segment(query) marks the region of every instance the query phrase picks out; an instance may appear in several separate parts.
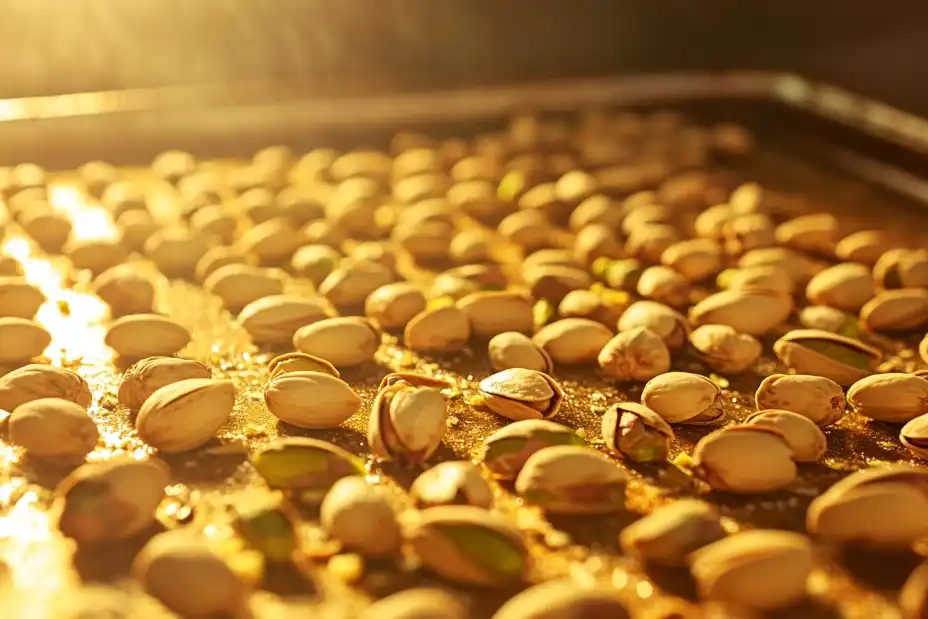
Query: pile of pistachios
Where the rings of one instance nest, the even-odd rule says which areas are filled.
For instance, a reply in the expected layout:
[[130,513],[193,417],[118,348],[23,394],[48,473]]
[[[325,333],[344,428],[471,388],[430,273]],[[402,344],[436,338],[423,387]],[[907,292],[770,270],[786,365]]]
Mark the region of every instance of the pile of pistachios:
[[[631,566],[664,565],[693,581],[701,601],[738,613],[787,608],[806,599],[822,545],[910,550],[928,536],[928,467],[905,463],[858,469],[815,498],[808,509],[805,532],[749,528],[727,516],[721,498],[734,494],[774,501],[803,494],[802,474],[825,459],[834,426],[851,432],[850,421],[899,426],[898,442],[917,461],[928,457],[928,246],[888,230],[848,228],[838,212],[815,212],[804,198],[752,181],[746,170],[757,148],[752,133],[736,124],[697,125],[671,110],[646,113],[594,110],[566,119],[517,114],[504,130],[461,140],[403,131],[382,149],[317,149],[301,156],[281,145],[261,150],[247,163],[218,165],[178,150],[161,153],[146,170],[130,172],[96,160],[61,175],[28,163],[0,170],[0,192],[7,216],[0,230],[30,249],[0,259],[0,362],[13,369],[0,378],[8,441],[27,459],[66,472],[55,491],[54,523],[81,551],[141,540],[131,571],[146,592],[180,616],[244,615],[273,571],[290,570],[315,583],[323,566],[349,585],[363,579],[367,564],[436,575],[444,586],[410,590],[344,608],[344,617],[477,619],[468,586],[508,592],[493,619],[629,618],[641,602],[615,581],[545,568],[559,518],[609,519],[629,513],[628,487],[663,479],[661,506],[623,529],[616,542]],[[157,535],[157,515],[176,493],[178,460],[220,449],[239,410],[260,401],[279,427],[240,446],[262,492],[206,520],[195,516]],[[102,338],[122,374],[112,393],[49,360],[55,344],[41,312],[51,301],[41,278],[23,267],[39,258],[64,269],[71,288],[98,298],[108,308]],[[165,281],[195,281],[252,341],[248,357],[270,360],[257,377],[236,371],[243,361],[195,353],[197,336],[161,298]],[[600,435],[580,430],[572,420],[592,406],[573,395],[578,369],[616,386],[599,401]],[[112,416],[130,418],[139,449],[112,456],[97,422]],[[903,589],[899,604],[906,618],[922,617],[928,604],[928,568],[921,567]],[[487,415],[496,420],[465,456],[448,457],[446,435]],[[350,426],[367,428],[352,451],[325,438]],[[666,596],[668,616],[690,617],[698,604]],[[87,230],[76,218],[93,213],[109,223],[112,235]],[[82,211],[60,206],[63,190],[82,196]],[[757,390],[751,402],[739,401],[733,380]],[[453,371],[463,358],[483,369],[463,376]],[[414,472],[405,488],[386,479]],[[363,386],[380,380],[373,399]]]

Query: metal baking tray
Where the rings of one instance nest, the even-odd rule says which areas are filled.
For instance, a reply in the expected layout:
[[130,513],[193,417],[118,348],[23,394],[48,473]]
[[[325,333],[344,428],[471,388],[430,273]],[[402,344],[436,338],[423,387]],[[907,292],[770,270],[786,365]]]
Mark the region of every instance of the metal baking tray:
[[[809,198],[810,207],[834,211],[850,229],[870,225],[889,227],[922,244],[928,239],[928,123],[884,104],[793,75],[736,72],[731,74],[678,74],[563,81],[459,91],[379,94],[359,88],[352,95],[321,95],[299,85],[250,85],[95,93],[0,101],[0,166],[32,160],[51,169],[68,169],[92,159],[109,160],[144,180],[144,166],[158,152],[175,147],[228,165],[262,147],[282,143],[299,151],[325,145],[345,146],[382,145],[398,129],[417,129],[459,136],[502,126],[511,112],[527,109],[564,116],[589,106],[680,109],[695,119],[740,121],[758,133],[762,152],[738,174]],[[61,474],[21,460],[17,451],[4,443],[0,445],[0,555],[13,570],[0,585],[2,617],[98,616],[66,613],[108,609],[110,617],[144,618],[165,616],[125,578],[135,544],[119,544],[101,554],[73,553],[50,526],[47,509],[52,485]],[[195,339],[182,354],[208,362],[217,374],[232,376],[240,390],[233,421],[220,435],[229,448],[167,458],[178,483],[169,488],[172,506],[182,511],[192,506],[211,536],[228,529],[228,505],[262,494],[244,452],[294,428],[277,428],[260,399],[271,351],[256,349],[218,301],[188,282],[158,280],[158,308],[191,329]],[[499,508],[532,533],[542,578],[561,576],[612,583],[645,618],[673,600],[693,601],[693,589],[685,574],[646,571],[617,554],[616,533],[634,517],[684,492],[653,469],[635,468],[629,492],[629,514],[611,518],[543,519],[499,487]],[[100,459],[118,451],[144,452],[114,394],[120,374],[102,343],[107,313],[87,292],[86,277],[70,275],[61,260],[36,255],[8,238],[4,248],[23,257],[28,276],[41,285],[53,303],[38,315],[55,337],[47,353],[51,362],[75,369],[89,380],[95,396],[91,410],[106,444],[91,456]],[[348,586],[319,564],[312,582],[284,577],[272,579],[253,599],[256,617],[297,617],[311,610],[322,617],[352,617],[367,601],[403,587],[426,583],[450,588],[470,600],[474,619],[486,617],[513,592],[479,591],[442,583],[404,563],[369,562],[360,581]],[[467,404],[467,394],[490,370],[479,344],[448,358],[423,358],[409,353],[388,338],[378,355],[378,364],[345,375],[366,401],[362,411],[338,430],[311,433],[363,454],[367,411],[381,377],[390,369],[415,369],[452,378],[463,393],[449,405],[452,422],[439,459],[470,458],[481,440],[500,425],[500,420]],[[801,529],[805,507],[812,497],[847,472],[877,460],[909,460],[890,429],[852,416],[827,431],[831,448],[823,463],[805,466],[795,490],[768,496],[732,498],[710,492],[703,497],[717,503],[736,524]],[[919,557],[838,556],[823,547],[808,602],[778,617],[895,617],[894,593]],[[598,438],[600,414],[610,403],[637,397],[641,388],[621,391],[589,369],[557,368],[554,374],[569,395],[559,420]],[[776,360],[766,357],[756,374],[730,381],[728,412],[733,420],[746,416],[760,375],[777,370]],[[371,470],[376,480],[395,489],[398,503],[415,472],[388,466]],[[910,341],[882,343],[895,367],[916,368]],[[673,454],[689,450],[704,430],[680,430]],[[724,617],[718,610],[687,603],[687,617]],[[67,206],[74,217],[92,213],[94,204],[78,202]],[[702,372],[692,359],[680,358],[674,367]],[[54,181],[66,189],[74,179],[65,173]]]

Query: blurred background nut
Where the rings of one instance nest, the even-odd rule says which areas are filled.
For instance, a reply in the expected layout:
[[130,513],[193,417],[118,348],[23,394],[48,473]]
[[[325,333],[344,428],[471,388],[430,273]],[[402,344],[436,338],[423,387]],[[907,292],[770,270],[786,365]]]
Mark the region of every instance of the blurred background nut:
[[928,327],[928,288],[904,288],[903,289],[883,291],[875,296],[863,306],[860,312],[860,320],[863,327],[874,332],[891,332],[916,331]]
[[395,273],[397,262],[397,250],[392,244],[387,241],[365,241],[355,245],[349,252],[350,259],[357,262],[367,262],[379,264],[392,273]]
[[752,366],[759,358],[763,350],[762,344],[753,336],[740,333],[728,325],[715,325],[707,324],[694,329],[689,337],[690,343],[697,353],[698,358],[712,369],[723,374],[744,372]]
[[798,251],[783,247],[771,247],[751,250],[742,255],[738,262],[738,268],[744,268],[762,266],[771,266],[780,268],[788,273],[797,286],[806,286],[813,276],[824,267],[821,263]]
[[207,277],[203,283],[203,287],[209,292],[221,299],[226,309],[233,312],[237,312],[253,301],[272,295],[279,295],[283,293],[284,283],[279,273],[273,270],[244,264],[231,264],[219,268]]
[[641,327],[649,329],[663,340],[668,349],[673,350],[681,347],[686,340],[689,332],[689,326],[686,319],[680,313],[665,305],[652,301],[637,301],[628,307],[618,321],[617,328],[620,333]]
[[580,230],[576,235],[573,246],[573,250],[578,259],[589,265],[598,258],[603,257],[611,259],[625,258],[625,249],[622,242],[611,229],[601,224],[589,224]]
[[526,335],[516,332],[503,332],[491,338],[488,344],[488,354],[492,368],[497,371],[513,368],[523,368],[549,374],[553,368],[553,363],[549,355]]
[[479,458],[487,469],[496,477],[502,479],[515,479],[529,457],[537,451],[546,447],[557,445],[582,445],[586,442],[571,428],[547,420],[537,419],[528,419],[511,423],[496,431],[485,440],[479,453]]
[[847,390],[847,400],[859,414],[874,420],[893,423],[904,423],[928,413],[928,380],[911,374],[899,373],[886,373],[872,375],[858,380]]
[[361,476],[349,476],[336,481],[328,491],[320,507],[320,520],[325,530],[335,539],[342,543],[346,548],[368,556],[385,556],[393,554],[399,549],[401,542],[401,531],[394,511],[382,488],[371,486]]
[[269,411],[280,420],[302,428],[315,429],[334,428],[352,416],[360,408],[361,400],[348,384],[336,377],[326,373],[311,371],[297,371],[279,374],[268,382],[264,391],[264,399]]
[[375,602],[362,611],[359,619],[467,619],[468,615],[464,605],[454,596],[440,589],[418,588],[401,590]]
[[209,248],[204,239],[197,235],[191,234],[188,230],[167,228],[156,232],[146,240],[144,247],[144,253],[157,267],[164,275],[171,278],[178,277],[185,277],[193,275],[197,264]]
[[718,430],[700,439],[693,452],[694,475],[716,490],[740,494],[764,493],[780,490],[792,484],[797,479],[797,469],[793,457],[793,451],[781,432],[770,428],[755,426],[733,426]]
[[619,230],[623,216],[622,212],[611,198],[602,194],[594,194],[583,200],[572,212],[569,219],[569,227],[571,231],[577,232],[590,225],[596,224],[604,226],[615,234]]
[[157,314],[134,314],[119,318],[111,324],[104,338],[104,342],[122,357],[128,359],[139,359],[154,356],[171,356],[186,346],[190,341],[190,335],[187,329],[170,318]]
[[246,254],[251,255],[262,265],[271,266],[279,266],[289,261],[298,247],[304,244],[313,242],[305,237],[295,229],[289,219],[279,217],[265,221],[245,230],[236,242],[236,247]]
[[520,368],[510,368],[489,376],[479,383],[479,390],[485,404],[492,411],[502,416],[515,421],[526,419],[539,419],[552,417],[559,411],[564,395],[563,391],[554,379],[541,372]]
[[780,431],[793,452],[793,458],[798,462],[816,462],[824,455],[827,449],[827,441],[825,436],[816,424],[803,415],[785,410],[768,409],[759,411],[749,416],[744,423],[749,425],[772,428]]
[[113,266],[124,263],[128,257],[126,249],[119,243],[114,240],[102,239],[70,239],[61,250],[71,261],[74,268],[79,270],[86,269],[94,274],[98,274]]
[[412,318],[426,309],[427,303],[424,295],[419,286],[414,283],[404,281],[386,284],[371,292],[365,302],[365,314],[367,318],[375,322],[383,329],[400,329],[406,326]]
[[845,415],[846,402],[842,387],[835,382],[822,376],[798,374],[791,375],[773,374],[764,379],[756,391],[755,400],[757,409],[778,409],[791,411],[806,417],[821,427],[827,426],[841,419]]
[[899,593],[898,602],[903,619],[919,619],[928,613],[928,568],[924,562],[910,574]]
[[315,244],[313,245],[305,245],[296,250],[291,259],[291,266],[295,274],[308,279],[317,286],[321,284],[329,274],[333,272],[342,259],[341,253],[337,250],[326,245]]
[[120,403],[130,409],[135,410],[139,409],[148,397],[163,386],[190,378],[207,379],[211,378],[211,371],[204,365],[194,360],[160,356],[145,358],[135,363],[125,371],[119,385],[117,396]]
[[542,583],[529,588],[511,598],[493,615],[493,619],[556,619],[562,617],[607,617],[611,619],[629,619],[630,614],[621,598],[612,590],[604,588],[583,588],[573,582],[562,580]]
[[649,563],[671,566],[682,566],[693,552],[706,545],[724,538],[726,534],[721,522],[721,517],[716,508],[705,502],[692,499],[682,499],[655,510],[623,529],[619,537],[619,542],[624,553]]
[[541,449],[529,457],[518,475],[515,485],[516,492],[526,501],[540,507],[546,512],[556,514],[601,514],[618,512],[625,508],[626,474],[611,460],[599,453],[585,447],[570,445],[560,445]]
[[698,237],[716,241],[723,239],[725,227],[726,223],[736,217],[739,214],[727,203],[722,203],[710,207],[698,214],[693,223],[695,233]]
[[14,317],[2,317],[0,321],[0,363],[16,363],[37,357],[44,351],[51,342],[51,335],[41,326],[29,319]]
[[305,437],[286,437],[273,440],[251,456],[251,463],[270,488],[295,493],[299,499],[319,502],[335,482],[344,477],[356,475],[364,475],[364,464],[361,459],[327,441]]
[[199,237],[221,243],[230,244],[234,242],[240,221],[234,215],[219,205],[210,205],[200,209],[191,216],[189,222],[190,230]]
[[840,240],[835,247],[835,256],[840,260],[859,263],[872,267],[885,252],[892,248],[891,240],[884,232],[877,230],[864,230],[849,234]]
[[602,420],[602,436],[607,446],[613,451],[635,462],[664,462],[667,458],[670,442],[674,437],[673,431],[668,423],[656,413],[645,406],[637,403],[626,402],[613,405],[606,412]]
[[530,291],[532,297],[537,300],[547,300],[554,304],[560,303],[571,291],[588,289],[593,282],[588,273],[582,269],[566,265],[552,264],[535,264],[531,266],[523,265],[523,278]]
[[239,313],[236,320],[248,333],[256,344],[269,344],[276,345],[293,343],[296,332],[303,327],[331,318],[334,313],[322,299],[294,294],[280,294],[262,297],[246,305]]
[[680,307],[688,304],[691,291],[691,285],[689,280],[670,267],[660,265],[646,268],[641,274],[638,280],[637,291],[640,296],[673,307]]
[[828,306],[850,312],[857,312],[874,296],[875,292],[870,271],[865,265],[848,262],[829,267],[821,271],[814,276],[806,287],[806,296],[810,302]]
[[737,255],[757,249],[766,248],[776,245],[775,233],[772,221],[765,215],[758,213],[736,215],[726,220],[722,226],[722,239],[725,250],[728,254]]
[[645,262],[655,263],[660,261],[660,257],[667,248],[680,240],[680,235],[673,226],[665,224],[650,224],[633,228],[628,234],[625,246],[625,250],[628,254]]
[[659,336],[645,327],[638,327],[617,334],[603,346],[598,356],[598,361],[602,374],[607,378],[619,381],[646,381],[670,370],[671,360],[670,351]]
[[293,334],[293,343],[297,350],[325,359],[337,367],[348,367],[362,364],[372,359],[380,344],[380,335],[366,319],[354,316],[343,316],[323,319],[300,328]]
[[493,259],[493,239],[487,232],[481,229],[468,229],[457,232],[451,241],[448,251],[453,260],[460,264],[467,264],[487,262]]
[[63,214],[41,208],[31,207],[20,219],[20,224],[27,235],[32,238],[41,249],[50,253],[59,253],[68,243],[72,230],[71,222]]
[[838,231],[838,222],[834,215],[823,213],[800,216],[789,220],[779,225],[776,230],[776,239],[778,243],[803,251],[826,254],[832,254],[839,238]]
[[38,288],[27,282],[25,278],[14,276],[0,276],[0,316],[8,316],[26,318],[32,318],[46,301],[46,297]]
[[497,230],[499,234],[527,252],[550,246],[551,242],[552,223],[543,213],[536,210],[521,210],[506,216],[499,224]]
[[447,461],[438,464],[419,475],[410,488],[410,494],[417,507],[424,508],[442,505],[468,505],[484,508],[490,508],[494,501],[493,492],[488,482],[483,478],[475,465],[468,461]]
[[890,289],[912,287],[928,287],[928,251],[921,249],[915,250],[903,248],[892,248],[885,251],[876,261],[873,267],[873,278],[877,285],[884,289]]
[[802,326],[808,329],[814,329],[838,334],[847,337],[855,337],[859,334],[858,320],[856,316],[835,308],[823,305],[808,305],[800,310],[798,317]]
[[393,281],[393,275],[390,270],[380,264],[364,262],[357,262],[348,266],[341,266],[330,273],[319,285],[319,292],[331,303],[337,307],[355,307],[362,306],[369,295],[378,288]]
[[808,329],[792,330],[778,339],[773,346],[776,355],[785,365],[797,373],[817,375],[828,378],[841,385],[848,385],[872,373],[874,367],[881,359],[881,353],[859,341],[823,331]]
[[403,334],[403,341],[405,346],[415,351],[423,353],[448,353],[458,351],[466,345],[471,336],[471,326],[467,315],[460,309],[454,306],[441,306],[427,309],[417,314],[406,324]]
[[87,413],[86,408],[68,400],[53,398],[41,398],[18,406],[12,413],[8,422],[10,441],[15,445],[22,446],[30,457],[59,461],[63,463],[80,461],[95,448],[99,435],[97,426]]
[[928,364],[928,332],[925,336],[921,341],[919,347],[919,351],[921,358],[924,363]]
[[630,295],[624,292],[613,290],[594,284],[590,290],[574,290],[568,293],[557,306],[557,314],[563,318],[587,318],[599,322],[610,329],[615,328],[618,320],[630,304]]
[[649,380],[642,391],[641,403],[670,423],[707,424],[718,422],[725,414],[720,405],[720,388],[709,379],[701,375],[684,372],[667,372]]
[[776,328],[785,322],[793,310],[794,302],[789,295],[762,290],[734,289],[716,293],[707,297],[692,307],[689,312],[690,321],[697,326],[712,324],[728,325],[741,333],[756,336],[762,335]]
[[469,318],[472,335],[487,338],[506,332],[531,333],[533,327],[532,300],[523,293],[503,291],[480,291],[468,295],[457,301],[456,306]]
[[93,290],[110,308],[111,314],[116,317],[125,315],[152,312],[155,295],[155,289],[150,277],[144,275],[131,263],[114,266],[96,277],[93,282]]
[[732,269],[728,269],[720,273],[717,279],[718,286],[723,289],[750,289],[763,290],[791,295],[795,287],[794,281],[788,272],[778,266],[764,265],[759,265]]
[[533,337],[533,341],[536,345],[545,350],[555,363],[568,365],[573,364],[586,364],[595,362],[604,345],[612,338],[612,331],[598,322],[583,318],[565,318],[543,326]]
[[661,255],[661,263],[671,268],[693,282],[704,280],[718,273],[722,266],[722,258],[721,251],[717,243],[710,239],[700,239],[696,238],[680,241],[668,247]]

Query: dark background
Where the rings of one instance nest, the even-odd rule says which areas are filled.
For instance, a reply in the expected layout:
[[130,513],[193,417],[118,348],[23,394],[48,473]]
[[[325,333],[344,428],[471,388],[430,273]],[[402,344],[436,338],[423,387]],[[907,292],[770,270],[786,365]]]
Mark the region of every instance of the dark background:
[[710,69],[782,69],[829,80],[917,112],[928,113],[928,0],[845,1],[657,0],[5,0],[0,5],[0,98],[120,88],[234,81],[298,80],[343,81],[384,89],[452,87],[548,77],[659,70]]

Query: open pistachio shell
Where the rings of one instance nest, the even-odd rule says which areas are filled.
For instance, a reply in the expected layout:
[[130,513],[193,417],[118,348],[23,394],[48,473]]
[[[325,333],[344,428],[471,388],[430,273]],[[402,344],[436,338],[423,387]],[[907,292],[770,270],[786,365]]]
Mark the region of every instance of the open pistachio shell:
[[797,470],[793,457],[793,451],[780,431],[765,427],[749,426],[730,426],[716,431],[702,438],[697,444],[693,453],[695,475],[717,490],[745,494],[770,492],[782,489],[793,483],[797,476]]
[[410,489],[410,494],[418,507],[433,507],[441,505],[468,505],[484,508],[492,507],[494,499],[492,490],[489,484],[481,475],[478,468],[470,461],[449,461],[440,463],[424,472],[415,480]]
[[551,513],[572,514],[594,514],[613,513],[624,509],[625,499],[626,474],[611,460],[599,453],[584,447],[572,445],[562,445],[543,449],[530,456],[516,479],[515,489],[523,499]]
[[527,419],[539,419],[553,417],[558,411],[564,396],[562,389],[552,378],[543,373],[522,368],[512,368],[494,374],[480,382],[479,389],[488,408],[499,415],[517,421]]
[[320,494],[325,492],[337,480],[350,475],[364,475],[364,463],[357,457],[331,443],[322,440],[304,437],[287,437],[274,440],[251,458],[253,466],[271,488]]
[[490,587],[506,587],[524,581],[531,567],[531,557],[521,534],[500,515],[473,506],[441,506],[422,510],[419,521],[407,530],[407,538],[414,552],[424,566],[446,579],[465,584]]
[[446,380],[425,375],[405,372],[397,372],[386,375],[382,380],[379,386],[380,390],[398,383],[403,382],[415,387],[424,387],[436,389],[445,389],[451,387],[451,384]]
[[294,552],[298,546],[295,524],[296,518],[292,509],[284,504],[273,506],[265,506],[239,513],[234,522],[234,527],[239,536],[245,540],[250,546],[257,550],[270,562],[281,563],[291,560]]
[[586,588],[567,580],[544,582],[525,590],[509,600],[493,615],[493,619],[629,619],[630,615],[624,603],[615,590],[604,588]]
[[519,473],[530,456],[541,449],[556,445],[584,445],[585,441],[573,429],[551,421],[540,419],[527,419],[509,424],[498,430],[485,440],[479,457],[485,466],[497,477],[503,479],[514,479]]
[[928,412],[928,380],[912,374],[898,373],[884,373],[861,378],[848,389],[847,400],[858,413],[874,420],[893,423],[905,423]]
[[826,377],[845,387],[871,374],[875,365],[881,360],[881,353],[859,341],[823,331],[808,329],[792,330],[777,340],[773,347],[776,355],[785,365],[798,373],[809,374]]
[[691,499],[683,499],[657,509],[625,528],[618,539],[624,552],[647,562],[661,565],[676,566],[684,566],[688,555],[700,548],[725,537],[726,533],[722,526],[719,511],[707,502]]
[[671,426],[659,415],[644,405],[630,402],[616,404],[609,408],[602,419],[602,434],[607,446],[617,453],[636,462],[666,461],[670,441],[675,437]]
[[900,432],[900,442],[911,452],[918,457],[924,459],[928,459],[928,414],[914,418],[904,425]]
[[419,464],[425,462],[438,447],[445,433],[447,412],[446,403],[439,389],[434,387],[417,387],[404,380],[399,380],[381,389],[375,398],[368,424],[368,440],[373,454],[383,460],[400,459]]
[[306,353],[296,352],[291,352],[280,355],[272,359],[268,365],[269,377],[270,381],[283,374],[293,372],[301,372],[308,371],[326,373],[336,378],[340,378],[340,373],[329,361]]

